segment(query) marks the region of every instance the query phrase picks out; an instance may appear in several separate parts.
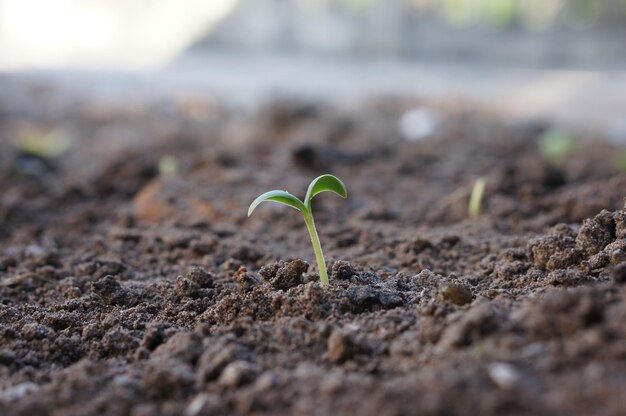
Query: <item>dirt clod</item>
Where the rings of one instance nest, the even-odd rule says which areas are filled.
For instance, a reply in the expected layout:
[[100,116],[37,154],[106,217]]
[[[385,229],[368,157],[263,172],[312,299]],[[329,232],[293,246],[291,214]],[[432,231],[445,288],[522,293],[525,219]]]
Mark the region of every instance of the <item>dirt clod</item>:
[[472,294],[471,290],[467,287],[463,285],[455,283],[446,283],[439,286],[437,293],[436,298],[439,302],[443,302],[448,301],[454,304],[459,305],[464,305],[472,301]]
[[196,297],[207,296],[210,292],[205,289],[213,288],[213,278],[212,274],[207,272],[200,268],[194,268],[185,274],[177,277],[175,285],[175,293],[180,298],[192,298]]
[[334,330],[331,334],[327,342],[327,348],[326,357],[333,363],[340,364],[352,358],[359,353],[359,346],[354,337],[354,335],[346,331],[338,330]]
[[233,276],[233,280],[239,287],[245,291],[249,291],[258,286],[262,284],[261,280],[255,275],[248,272],[246,268],[240,267],[237,272]]
[[531,239],[527,246],[529,259],[538,267],[549,271],[566,268],[571,265],[579,263],[583,258],[583,254],[577,246],[574,230],[563,224],[555,227],[549,235]]
[[616,228],[612,213],[604,210],[593,218],[584,220],[576,239],[576,246],[589,256],[596,254],[615,239],[615,232]]
[[285,290],[295,287],[304,283],[302,279],[302,274],[308,270],[309,264],[303,260],[297,259],[296,260],[284,261],[267,265],[260,269],[259,273],[264,280],[270,283],[273,288],[277,290]]
[[92,292],[100,296],[108,303],[112,305],[125,305],[129,303],[133,297],[128,290],[124,289],[113,275],[107,275],[92,283]]
[[331,280],[349,280],[354,276],[359,274],[358,270],[350,263],[342,260],[337,260],[339,261],[334,262],[331,268]]

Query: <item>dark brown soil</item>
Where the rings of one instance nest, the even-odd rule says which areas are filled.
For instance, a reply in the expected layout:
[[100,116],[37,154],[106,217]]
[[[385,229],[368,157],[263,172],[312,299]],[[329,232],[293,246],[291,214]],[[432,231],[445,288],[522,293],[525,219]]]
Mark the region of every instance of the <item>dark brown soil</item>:
[[[626,409],[626,176],[610,163],[617,149],[599,140],[589,140],[561,165],[549,165],[537,154],[536,138],[544,127],[536,123],[505,124],[479,114],[442,107],[445,122],[433,138],[419,142],[404,142],[396,132],[396,120],[410,104],[399,100],[380,100],[358,106],[281,102],[252,113],[224,107],[198,97],[147,104],[60,103],[47,98],[51,92],[34,88],[24,102],[0,101],[0,415],[244,415],[257,414],[366,415],[451,414],[622,415]],[[325,193],[314,200],[316,220],[327,258],[331,285],[320,286],[304,224],[295,210],[266,203],[247,219],[247,206],[258,194],[277,187],[301,195],[312,178],[327,171],[342,178],[350,191],[347,201]],[[72,149],[51,160],[19,153],[12,143],[25,130],[63,129],[75,139]],[[467,203],[473,182],[479,175],[488,178],[482,214],[472,220],[467,215]],[[157,166],[162,155],[175,155],[181,168],[177,177],[159,177]]]

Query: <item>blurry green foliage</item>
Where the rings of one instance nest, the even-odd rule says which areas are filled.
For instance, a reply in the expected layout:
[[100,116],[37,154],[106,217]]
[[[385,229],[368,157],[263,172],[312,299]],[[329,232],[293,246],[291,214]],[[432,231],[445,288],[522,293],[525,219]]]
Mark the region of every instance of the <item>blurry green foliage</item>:
[[486,180],[484,177],[480,177],[475,181],[471,192],[470,199],[468,205],[468,212],[469,216],[473,218],[477,216],[481,213],[482,207],[482,203],[485,192],[486,184]]
[[626,16],[626,0],[297,0],[305,6],[330,7],[341,7],[349,11],[356,13],[366,12],[376,5],[391,1],[408,6],[421,15],[438,15],[447,24],[454,27],[466,27],[477,23],[496,28],[502,28],[518,22],[528,30],[533,31],[547,30],[560,20],[572,27],[585,28],[596,23],[602,12],[603,8],[611,9],[609,3],[614,3],[616,10],[621,10]]
[[54,158],[59,156],[71,147],[72,142],[70,137],[61,131],[57,130],[54,130],[46,134],[41,134],[32,132],[19,137],[16,144],[16,148],[22,153],[37,156],[45,159]]
[[179,172],[179,164],[177,159],[173,156],[169,155],[164,155],[166,156],[161,157],[158,163],[158,167],[159,175],[164,178],[169,178],[176,177]]
[[538,144],[539,150],[543,158],[549,163],[554,164],[558,164],[562,162],[575,151],[577,146],[575,138],[569,133],[561,129],[553,128],[555,129],[550,129],[540,136]]
[[483,18],[487,23],[489,25],[493,27],[504,27],[513,21],[515,17],[517,8],[517,4],[515,0],[483,0],[483,7],[482,12]]
[[621,171],[626,173],[626,150],[622,150],[617,153],[617,154],[614,161],[615,167]]
[[471,0],[443,0],[441,4],[442,13],[447,23],[453,26],[467,26],[475,21],[476,13],[475,3]]
[[571,25],[578,28],[584,28],[593,25],[597,20],[601,11],[601,1],[597,0],[570,0],[566,2],[565,13],[565,20]]

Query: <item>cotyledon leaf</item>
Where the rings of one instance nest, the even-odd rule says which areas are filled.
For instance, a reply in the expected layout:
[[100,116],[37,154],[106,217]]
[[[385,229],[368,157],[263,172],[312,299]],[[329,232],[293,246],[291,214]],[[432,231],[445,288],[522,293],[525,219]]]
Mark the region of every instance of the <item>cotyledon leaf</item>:
[[309,186],[305,199],[305,203],[307,207],[310,207],[310,202],[314,196],[322,192],[326,191],[330,191],[335,193],[343,198],[347,198],[347,191],[345,186],[341,180],[334,176],[329,174],[325,174],[313,180]]
[[277,202],[289,206],[298,210],[303,213],[306,212],[306,208],[304,204],[301,200],[289,193],[285,191],[277,190],[272,190],[261,195],[254,200],[251,204],[248,210],[248,216],[250,216],[257,206],[263,202],[268,201],[273,202]]

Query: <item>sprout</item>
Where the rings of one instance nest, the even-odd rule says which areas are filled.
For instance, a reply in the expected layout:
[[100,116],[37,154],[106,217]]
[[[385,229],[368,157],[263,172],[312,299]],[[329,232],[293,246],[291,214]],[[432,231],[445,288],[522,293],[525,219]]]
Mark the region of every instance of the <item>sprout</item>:
[[479,177],[474,183],[470,197],[468,208],[468,213],[471,218],[475,217],[480,214],[486,185],[486,179],[483,177]]
[[565,131],[557,129],[550,129],[539,138],[539,150],[543,158],[549,163],[553,165],[557,165],[562,162],[576,150],[576,141],[572,135]]
[[160,158],[158,163],[158,167],[159,175],[163,178],[170,179],[168,178],[173,178],[177,176],[179,171],[179,167],[178,160],[173,156],[169,155],[165,155]]
[[58,130],[54,130],[46,134],[31,133],[20,137],[17,142],[16,147],[21,153],[36,156],[45,159],[51,159],[59,156],[70,148],[72,144],[72,141],[70,137],[62,131]]
[[347,191],[342,181],[332,175],[326,174],[314,179],[309,186],[305,197],[304,202],[293,195],[285,191],[277,190],[270,191],[263,194],[256,198],[251,204],[248,210],[248,216],[250,216],[257,206],[261,203],[265,201],[277,202],[294,208],[301,212],[310,235],[322,284],[328,284],[328,279],[325,261],[318,235],[316,230],[311,208],[311,200],[318,194],[325,191],[330,191],[335,193],[343,198],[347,198]]
[[626,172],[626,150],[620,150],[617,154],[615,158],[614,163],[616,168],[623,172]]

